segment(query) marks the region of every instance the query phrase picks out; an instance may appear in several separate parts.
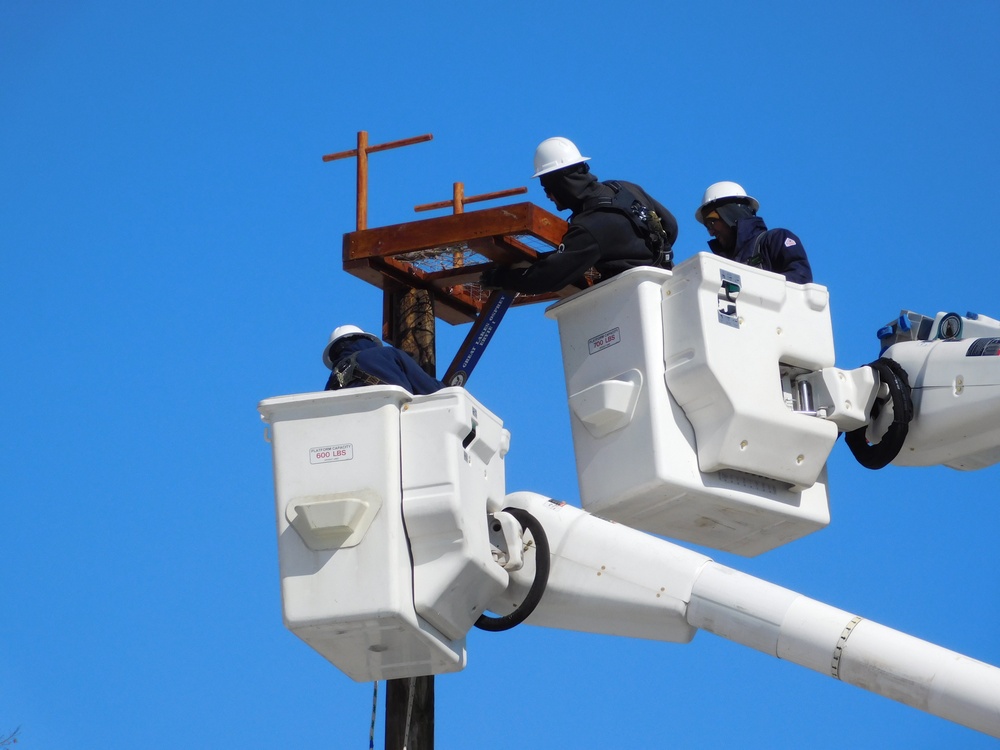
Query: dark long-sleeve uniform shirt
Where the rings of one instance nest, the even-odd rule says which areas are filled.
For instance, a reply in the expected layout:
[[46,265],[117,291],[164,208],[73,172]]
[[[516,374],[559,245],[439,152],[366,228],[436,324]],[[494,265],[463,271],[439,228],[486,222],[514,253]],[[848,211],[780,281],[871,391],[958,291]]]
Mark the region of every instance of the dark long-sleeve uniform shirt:
[[[487,275],[490,284],[518,292],[531,294],[556,291],[574,283],[582,285],[585,272],[594,266],[604,280],[634,267],[654,264],[657,260],[631,220],[619,211],[608,208],[584,208],[597,198],[614,196],[614,190],[591,174],[572,174],[564,178],[561,202],[574,211],[569,220],[569,226],[557,251],[549,253],[525,269],[496,269]],[[678,232],[676,219],[665,207],[650,196],[639,185],[618,181],[650,209],[656,212],[667,235],[666,251],[672,247]]]
[[789,230],[780,228],[768,230],[763,219],[757,216],[737,220],[736,229],[737,234],[735,252],[731,255],[722,251],[716,239],[710,240],[708,244],[713,253],[747,265],[758,267],[784,275],[787,281],[799,283],[810,283],[813,279],[811,267],[801,240]]

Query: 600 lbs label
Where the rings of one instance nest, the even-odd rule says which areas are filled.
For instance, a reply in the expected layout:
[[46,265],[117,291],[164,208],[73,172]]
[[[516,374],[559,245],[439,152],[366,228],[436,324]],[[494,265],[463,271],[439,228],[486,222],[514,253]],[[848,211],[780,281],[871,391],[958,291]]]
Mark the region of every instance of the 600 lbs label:
[[318,464],[337,461],[353,460],[353,444],[340,444],[331,446],[318,447],[310,449],[310,463],[314,464]]

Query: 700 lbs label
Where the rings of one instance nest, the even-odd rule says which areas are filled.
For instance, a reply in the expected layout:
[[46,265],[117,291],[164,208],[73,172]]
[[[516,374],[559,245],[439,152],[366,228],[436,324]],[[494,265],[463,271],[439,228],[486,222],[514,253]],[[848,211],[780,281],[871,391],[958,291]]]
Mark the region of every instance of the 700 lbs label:
[[593,337],[588,340],[588,352],[592,355],[618,343],[621,339],[620,328],[616,328]]
[[310,448],[310,463],[317,464],[339,461],[344,461],[353,459],[353,445],[352,443],[329,446]]

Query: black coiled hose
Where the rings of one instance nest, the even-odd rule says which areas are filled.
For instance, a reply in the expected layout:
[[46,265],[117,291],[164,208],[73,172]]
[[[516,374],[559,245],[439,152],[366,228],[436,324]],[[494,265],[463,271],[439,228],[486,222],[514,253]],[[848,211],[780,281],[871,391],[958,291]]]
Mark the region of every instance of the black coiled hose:
[[[888,386],[893,410],[893,421],[880,441],[873,445],[868,442],[866,434],[867,426],[845,433],[845,441],[856,459],[861,465],[869,469],[881,469],[890,463],[899,453],[907,436],[909,424],[913,417],[913,405],[910,387],[905,369],[892,359],[881,358],[867,366],[875,370],[881,381]],[[879,406],[877,402],[872,417],[877,416]]]
[[537,519],[525,510],[517,508],[507,508],[503,511],[508,513],[520,523],[523,530],[530,531],[536,547],[535,560],[535,575],[525,599],[513,612],[501,617],[492,617],[482,614],[475,623],[476,627],[485,631],[496,632],[507,630],[523,622],[532,612],[539,602],[546,587],[550,568],[550,551],[547,537],[541,524]]

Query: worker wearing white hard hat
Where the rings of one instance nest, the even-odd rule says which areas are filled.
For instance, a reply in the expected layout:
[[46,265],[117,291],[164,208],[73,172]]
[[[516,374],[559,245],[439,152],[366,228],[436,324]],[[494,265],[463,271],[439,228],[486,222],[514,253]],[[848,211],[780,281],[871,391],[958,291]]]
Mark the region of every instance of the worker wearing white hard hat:
[[583,156],[575,144],[567,138],[561,137],[553,137],[545,140],[537,147],[534,157],[534,167],[535,171],[532,177],[537,178],[549,173],[588,161],[590,157]]
[[752,266],[784,275],[786,280],[798,283],[808,283],[813,280],[811,267],[801,240],[792,232],[784,228],[768,229],[763,219],[756,214],[760,204],[739,184],[728,180],[712,184],[706,189],[701,204],[695,212],[695,219],[705,226],[712,238],[708,244],[713,253]]
[[378,337],[373,334],[366,332],[358,326],[347,324],[335,328],[331,334],[329,341],[323,352],[323,360],[325,365],[332,370],[334,366],[335,360],[331,355],[336,346],[350,337],[362,337],[367,338],[377,343],[381,347],[381,342]]
[[357,326],[348,324],[335,328],[323,353],[323,362],[332,371],[325,390],[376,385],[398,385],[415,395],[424,395],[442,389],[444,384],[427,374],[413,358],[401,350],[391,346],[384,346],[379,338]]
[[559,211],[571,210],[568,228],[557,251],[547,255],[526,268],[493,268],[482,274],[481,283],[485,288],[500,288],[531,294],[557,291],[571,285],[586,286],[586,272],[594,267],[603,281],[633,267],[648,265],[672,268],[672,247],[677,235],[677,222],[670,212],[636,184],[622,181],[601,182],[589,170],[590,157],[582,155],[576,144],[563,136],[543,140],[535,150],[533,176],[538,178],[544,191]]

